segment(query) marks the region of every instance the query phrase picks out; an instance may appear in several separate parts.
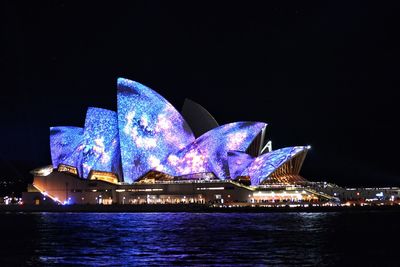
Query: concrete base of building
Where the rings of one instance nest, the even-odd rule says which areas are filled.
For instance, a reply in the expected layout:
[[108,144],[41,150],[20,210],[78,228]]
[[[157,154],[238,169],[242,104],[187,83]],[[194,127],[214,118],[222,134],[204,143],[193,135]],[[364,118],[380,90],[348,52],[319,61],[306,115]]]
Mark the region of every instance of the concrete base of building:
[[166,181],[137,182],[132,184],[119,184],[96,180],[82,179],[68,173],[54,171],[45,176],[35,176],[29,191],[23,194],[23,203],[29,205],[46,203],[49,199],[58,204],[67,205],[86,205],[90,204],[113,205],[141,205],[146,204],[161,205],[203,205],[207,206],[214,205],[232,206],[261,205],[281,206],[290,203],[309,203],[330,200],[330,196],[320,194],[313,190],[293,185],[249,187],[231,180],[223,180],[215,179],[211,180],[197,179]]

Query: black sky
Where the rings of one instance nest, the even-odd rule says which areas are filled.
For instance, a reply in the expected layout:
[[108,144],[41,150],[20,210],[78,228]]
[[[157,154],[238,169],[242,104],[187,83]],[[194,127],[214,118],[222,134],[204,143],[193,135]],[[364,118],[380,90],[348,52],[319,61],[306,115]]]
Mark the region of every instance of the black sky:
[[313,145],[301,174],[311,180],[325,180],[343,185],[389,185],[400,186],[398,126],[400,86],[399,70],[400,54],[399,30],[400,22],[398,6],[375,2],[299,1],[220,2],[214,1],[153,1],[129,2],[107,1],[110,3],[71,1],[3,1],[0,5],[2,78],[0,82],[0,166],[3,176],[29,178],[28,169],[50,163],[49,138],[49,127],[60,125],[83,125],[87,107],[94,106],[116,110],[116,78],[123,77],[136,80],[156,90],[180,110],[185,96],[199,103],[211,112],[220,124],[244,120],[266,121],[269,125],[267,133],[275,148],[294,145]]

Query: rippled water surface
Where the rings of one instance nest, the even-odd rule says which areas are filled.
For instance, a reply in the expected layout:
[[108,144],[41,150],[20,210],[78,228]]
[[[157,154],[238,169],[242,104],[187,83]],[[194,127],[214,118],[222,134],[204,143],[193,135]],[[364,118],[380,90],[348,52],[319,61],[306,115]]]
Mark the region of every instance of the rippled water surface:
[[234,265],[251,266],[280,265],[307,265],[312,266],[335,265],[398,265],[400,261],[399,243],[400,239],[399,228],[400,212],[384,212],[324,213],[261,213],[257,214],[233,213],[41,213],[0,214],[0,233],[1,237],[0,252],[0,266],[29,265],[52,266],[56,265],[85,266],[169,266],[174,265],[189,266],[230,266]]

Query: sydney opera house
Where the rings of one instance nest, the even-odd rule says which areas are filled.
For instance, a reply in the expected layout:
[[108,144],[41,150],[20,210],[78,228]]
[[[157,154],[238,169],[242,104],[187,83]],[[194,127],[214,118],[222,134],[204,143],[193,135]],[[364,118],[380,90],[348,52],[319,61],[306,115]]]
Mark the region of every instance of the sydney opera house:
[[298,175],[310,146],[295,146],[272,150],[271,142],[265,138],[266,123],[262,122],[241,121],[221,125],[200,105],[190,100],[185,100],[181,114],[165,99],[155,91],[137,82],[121,78],[117,81],[117,111],[91,107],[87,111],[84,126],[58,126],[50,128],[50,144],[52,165],[33,170],[34,180],[30,190],[40,192],[43,196],[61,204],[114,204],[175,203],[255,203],[273,201],[295,201],[319,199],[320,195],[306,189],[307,180]]

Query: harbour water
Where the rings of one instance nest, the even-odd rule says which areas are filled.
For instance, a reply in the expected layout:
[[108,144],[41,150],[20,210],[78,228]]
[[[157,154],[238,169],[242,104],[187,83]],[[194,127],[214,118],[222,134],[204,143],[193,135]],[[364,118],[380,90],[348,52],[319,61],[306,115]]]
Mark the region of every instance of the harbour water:
[[174,266],[263,266],[276,265],[309,266],[344,266],[348,265],[365,266],[398,266],[400,262],[399,244],[400,238],[399,229],[400,211],[351,211],[339,212],[303,213],[299,212],[277,213],[48,213],[0,213],[0,266]]

